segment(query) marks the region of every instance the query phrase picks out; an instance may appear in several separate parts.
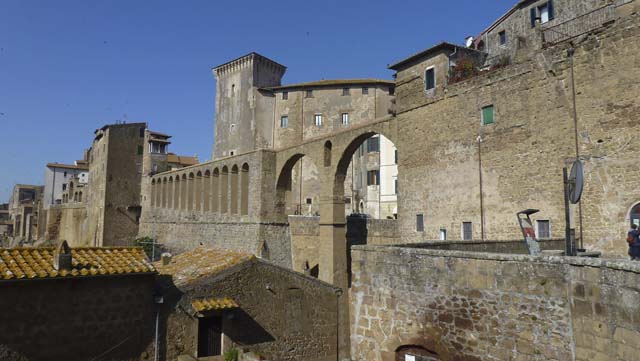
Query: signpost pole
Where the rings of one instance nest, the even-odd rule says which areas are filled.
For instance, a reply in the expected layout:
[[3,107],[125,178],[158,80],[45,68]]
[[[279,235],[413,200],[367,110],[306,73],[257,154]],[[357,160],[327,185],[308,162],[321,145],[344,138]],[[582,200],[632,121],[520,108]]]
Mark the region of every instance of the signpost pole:
[[566,245],[565,256],[573,256],[571,241],[570,224],[570,219],[569,196],[569,186],[568,171],[566,167],[563,168],[564,192],[565,219],[565,239]]

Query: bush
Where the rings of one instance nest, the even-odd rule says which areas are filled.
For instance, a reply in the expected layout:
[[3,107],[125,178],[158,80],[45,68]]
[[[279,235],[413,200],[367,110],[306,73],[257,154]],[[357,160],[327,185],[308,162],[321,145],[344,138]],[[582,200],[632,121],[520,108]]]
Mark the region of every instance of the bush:
[[239,351],[233,346],[226,351],[225,350],[224,357],[225,361],[238,361],[239,355]]
[[473,59],[463,57],[457,61],[455,66],[451,69],[450,74],[450,83],[454,83],[476,76],[480,72]]

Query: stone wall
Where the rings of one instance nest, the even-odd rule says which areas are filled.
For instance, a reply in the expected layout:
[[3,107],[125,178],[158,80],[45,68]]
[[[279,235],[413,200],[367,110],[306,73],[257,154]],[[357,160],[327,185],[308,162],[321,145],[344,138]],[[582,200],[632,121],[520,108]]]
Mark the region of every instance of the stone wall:
[[197,344],[197,318],[190,315],[191,300],[201,298],[207,298],[212,296],[232,298],[241,308],[231,312],[232,316],[231,321],[223,327],[225,335],[241,349],[259,354],[268,360],[291,361],[305,360],[314,361],[325,361],[336,360],[338,333],[337,321],[338,315],[338,290],[329,285],[259,260],[242,265],[242,269],[229,270],[225,274],[200,278],[188,287],[183,286],[177,300],[174,295],[166,297],[167,303],[165,311],[171,313],[164,316],[166,328],[166,360],[174,360],[178,356],[184,354],[196,356]]
[[154,328],[153,303],[154,276],[106,277],[102,276],[71,279],[0,281],[0,308],[11,311],[0,313],[0,344],[31,361],[63,360],[68,361],[84,361],[93,359],[121,361],[128,360],[153,359],[152,345]]
[[[567,56],[568,43],[538,51],[528,60],[451,85],[431,97],[424,96],[422,78],[413,78],[411,71],[399,72],[397,82],[399,177],[399,229],[404,242],[420,242],[439,238],[440,229],[446,229],[450,240],[462,239],[462,222],[473,222],[473,239],[481,239],[483,212],[485,239],[512,239],[521,237],[515,213],[527,208],[538,208],[535,220],[550,220],[552,237],[563,236],[564,226],[562,169],[576,157],[571,82],[571,61]],[[629,156],[635,135],[640,131],[637,115],[640,78],[637,53],[640,48],[640,28],[638,18],[638,0],[616,8],[619,18],[612,24],[596,33],[574,40],[576,47],[574,59],[579,151],[585,167],[585,190],[582,198],[583,230],[585,247],[622,255],[627,251],[622,240],[628,227],[628,210],[640,200],[634,158]],[[481,126],[482,107],[494,105],[495,124]],[[572,207],[573,225],[580,236],[577,207]],[[424,215],[424,233],[417,230],[416,215]],[[480,169],[482,173],[483,208],[480,197]],[[428,64],[414,65],[421,70]]]
[[438,355],[443,360],[640,360],[640,356],[633,347],[640,336],[640,288],[640,267],[637,263],[596,259],[549,257],[447,251],[381,246],[357,246],[353,251],[353,280],[351,292],[351,331],[352,357],[356,360],[395,361],[395,350],[404,345],[420,346]]
[[[456,251],[479,252],[498,253],[521,254],[530,254],[524,240],[502,241],[484,240],[486,241],[434,241],[423,243],[400,245],[400,247],[423,248],[428,249]],[[564,239],[550,239],[546,240],[538,240],[539,244],[541,250],[560,250],[564,251],[566,246]]]
[[70,247],[87,246],[92,246],[87,241],[87,237],[84,236],[85,222],[87,214],[87,209],[84,203],[69,205],[51,205],[46,214],[46,227],[45,240],[52,241],[66,240]]

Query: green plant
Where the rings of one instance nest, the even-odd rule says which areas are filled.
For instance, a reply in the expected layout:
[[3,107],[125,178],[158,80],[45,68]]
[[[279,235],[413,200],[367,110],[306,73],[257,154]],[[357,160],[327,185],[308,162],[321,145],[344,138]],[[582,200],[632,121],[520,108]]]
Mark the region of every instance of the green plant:
[[[154,240],[152,238],[148,237],[143,237],[134,240],[134,246],[138,247],[142,247],[144,251],[149,258],[150,260],[154,261],[153,258],[154,249],[153,244]],[[158,249],[156,249],[154,254],[158,255]]]
[[463,58],[458,59],[455,66],[450,70],[450,82],[453,83],[458,82],[475,76],[480,72],[474,60],[466,57],[461,57]]
[[238,349],[233,346],[224,352],[224,360],[227,361],[238,361],[239,356],[239,352]]

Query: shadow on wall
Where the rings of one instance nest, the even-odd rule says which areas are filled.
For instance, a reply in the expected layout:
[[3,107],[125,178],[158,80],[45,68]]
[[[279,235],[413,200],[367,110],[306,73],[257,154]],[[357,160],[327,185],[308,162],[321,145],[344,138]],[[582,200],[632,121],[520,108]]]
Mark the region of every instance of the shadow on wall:
[[347,219],[347,228],[346,232],[347,246],[347,265],[348,283],[348,287],[351,287],[352,279],[352,263],[351,250],[352,246],[357,245],[366,245],[367,243],[368,232],[367,225],[367,219],[365,218],[348,216]]

